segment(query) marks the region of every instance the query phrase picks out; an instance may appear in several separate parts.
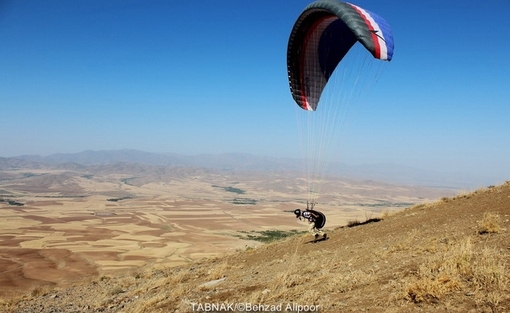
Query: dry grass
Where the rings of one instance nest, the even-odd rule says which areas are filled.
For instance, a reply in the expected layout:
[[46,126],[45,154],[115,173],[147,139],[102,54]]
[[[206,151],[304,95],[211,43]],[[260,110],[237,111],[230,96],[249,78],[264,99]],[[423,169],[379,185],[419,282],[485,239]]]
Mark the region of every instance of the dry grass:
[[[305,230],[287,211],[303,205],[300,200],[303,195],[299,187],[302,182],[293,174],[261,174],[201,172],[198,176],[194,170],[142,168],[122,169],[120,174],[114,169],[103,170],[92,168],[86,170],[24,169],[0,171],[0,175],[8,175],[9,179],[0,181],[0,189],[12,199],[25,205],[21,207],[0,201],[0,239],[1,247],[10,250],[2,255],[1,267],[10,268],[19,263],[19,269],[0,276],[0,297],[13,296],[17,293],[28,293],[37,286],[52,283],[62,287],[86,277],[106,275],[156,262],[168,267],[178,266],[206,256],[220,255],[227,251],[245,248],[247,244],[232,234],[261,234],[267,231],[289,232],[293,229]],[[347,218],[367,214],[366,207],[359,202],[374,203],[383,196],[388,203],[415,203],[424,199],[435,199],[451,191],[417,187],[394,186],[372,182],[346,182],[336,179],[327,180],[331,190],[324,194],[328,200],[320,204],[322,210],[327,213],[329,229],[345,225]],[[256,205],[233,204],[232,200],[240,190],[247,190],[249,198],[258,200]],[[210,276],[220,277],[232,269],[215,268]],[[133,275],[140,279],[149,274],[140,272]],[[340,203],[349,203],[349,208],[345,210]],[[254,247],[262,243],[250,242]],[[362,200],[357,196],[361,191],[363,196]]]
[[474,295],[476,302],[496,309],[499,303],[506,299],[510,290],[509,286],[510,276],[504,254],[494,249],[486,247],[481,250],[475,249],[470,236],[459,241],[446,245],[437,253],[432,254],[420,265],[416,275],[408,279],[404,287],[405,298],[416,303],[435,301],[439,300],[456,291],[464,290],[466,295]]
[[501,252],[490,248],[484,248],[474,263],[472,270],[473,270],[473,286],[475,290],[482,290],[485,292],[478,292],[475,297],[477,304],[489,306],[493,312],[496,312],[499,305],[503,300],[507,299],[510,292],[510,275],[507,262],[502,255]]
[[380,219],[382,220],[389,217],[391,214],[391,212],[387,210],[382,210],[384,211],[381,211],[380,215]]
[[480,227],[479,233],[482,234],[498,233],[503,230],[500,224],[500,215],[489,212],[485,212],[483,218],[479,223],[479,227]]
[[54,289],[54,286],[48,285],[44,285],[46,286],[38,286],[31,290],[30,294],[32,297],[36,297],[48,294],[50,291]]
[[[96,300],[89,302],[93,311],[113,307],[109,312],[143,313],[147,312],[192,312],[193,303],[226,303],[243,302],[273,304],[295,302],[320,305],[320,312],[327,313],[352,311],[397,312],[508,312],[510,308],[510,241],[505,228],[509,226],[510,189],[509,185],[479,190],[466,196],[419,205],[388,215],[380,223],[360,223],[359,227],[344,227],[328,232],[332,239],[316,244],[305,244],[311,239],[309,234],[295,236],[245,251],[239,250],[221,257],[197,261],[190,264],[172,268],[163,266],[140,268],[123,277],[106,276],[88,288],[96,291]],[[33,295],[33,301],[49,301],[44,291]],[[218,279],[225,279],[212,286],[203,284]],[[6,312],[24,312],[20,309]]]
[[420,265],[415,277],[411,277],[405,288],[406,297],[413,302],[420,302],[435,299],[440,299],[446,294],[455,290],[460,290],[462,287],[463,276],[469,275],[471,271],[470,264],[473,252],[472,247],[471,240],[468,238],[462,242],[449,245],[443,248],[439,253],[435,253],[431,255]]

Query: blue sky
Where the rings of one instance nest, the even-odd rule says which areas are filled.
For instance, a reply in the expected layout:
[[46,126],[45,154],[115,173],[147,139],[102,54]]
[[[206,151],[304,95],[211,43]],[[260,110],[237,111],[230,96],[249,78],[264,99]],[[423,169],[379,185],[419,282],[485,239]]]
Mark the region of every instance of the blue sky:
[[[33,0],[3,1],[0,6],[0,156],[7,157],[25,154],[73,153],[86,150],[135,149],[153,152],[170,152],[186,154],[238,152],[274,156],[299,156],[295,105],[289,91],[286,68],[286,49],[289,34],[296,18],[310,1],[264,0],[169,0],[165,1],[97,0]],[[384,17],[392,27],[395,40],[395,54],[378,81],[358,106],[354,106],[341,133],[342,149],[336,159],[348,164],[393,163],[431,170],[459,172],[491,177],[498,183],[510,178],[510,24],[510,3],[506,0],[469,1],[442,1],[360,0],[352,2]]]

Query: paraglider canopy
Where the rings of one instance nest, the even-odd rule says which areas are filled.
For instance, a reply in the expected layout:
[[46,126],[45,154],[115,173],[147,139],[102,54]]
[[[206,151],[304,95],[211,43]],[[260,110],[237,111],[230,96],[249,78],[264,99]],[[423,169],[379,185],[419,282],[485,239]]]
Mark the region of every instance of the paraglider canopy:
[[316,110],[322,92],[333,72],[339,63],[356,42],[360,43],[377,59],[389,61],[392,59],[394,46],[392,33],[387,22],[377,15],[355,5],[337,0],[318,0],[307,6],[298,18],[294,25],[289,39],[287,51],[287,65],[290,88],[293,97],[297,104],[305,110]]

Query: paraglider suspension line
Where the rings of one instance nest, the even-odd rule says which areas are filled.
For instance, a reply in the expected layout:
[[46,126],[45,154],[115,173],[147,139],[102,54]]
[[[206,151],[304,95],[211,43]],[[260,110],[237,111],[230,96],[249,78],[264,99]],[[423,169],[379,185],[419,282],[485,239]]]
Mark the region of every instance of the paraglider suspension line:
[[309,210],[313,210],[314,208],[317,203],[318,202],[312,201],[313,202],[307,201],[307,208],[305,209]]

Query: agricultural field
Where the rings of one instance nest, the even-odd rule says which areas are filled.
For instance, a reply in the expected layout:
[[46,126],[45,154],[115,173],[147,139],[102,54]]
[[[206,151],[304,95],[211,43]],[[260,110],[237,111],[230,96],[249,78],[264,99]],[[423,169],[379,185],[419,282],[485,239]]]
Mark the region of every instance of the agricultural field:
[[[151,263],[172,267],[231,252],[259,246],[271,240],[306,230],[306,224],[297,220],[291,212],[296,208],[305,208],[303,181],[291,174],[226,173],[180,169],[132,175],[113,170],[92,172],[46,169],[26,169],[3,171],[0,181],[0,295],[5,295],[43,285],[54,286],[66,285],[80,279],[141,267]],[[327,215],[326,231],[357,221],[365,220],[446,195],[452,191],[368,182],[337,180],[332,179],[324,184],[323,196],[316,207]]]

